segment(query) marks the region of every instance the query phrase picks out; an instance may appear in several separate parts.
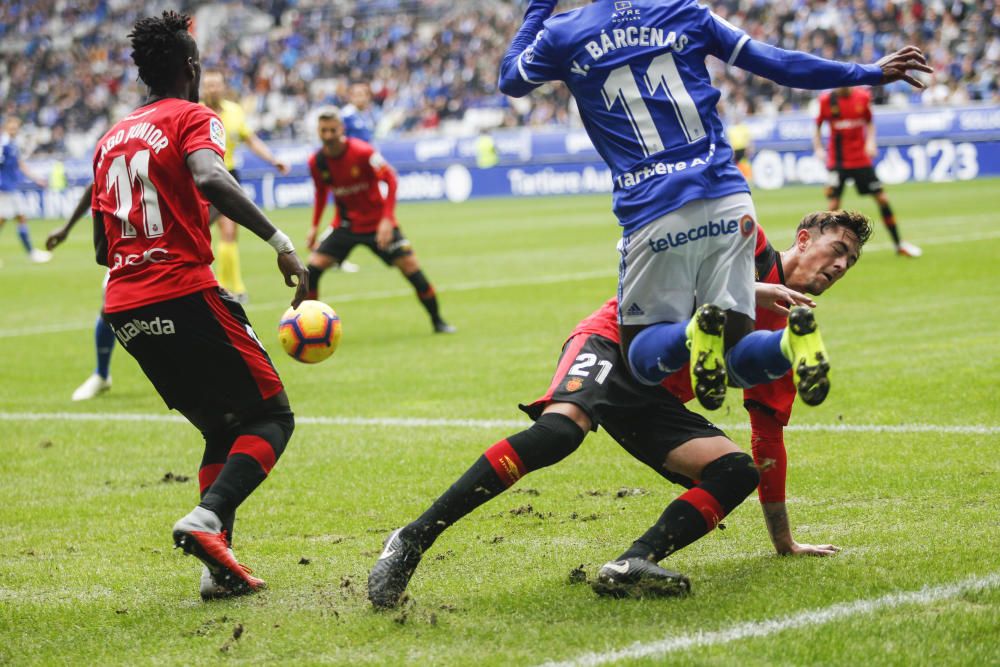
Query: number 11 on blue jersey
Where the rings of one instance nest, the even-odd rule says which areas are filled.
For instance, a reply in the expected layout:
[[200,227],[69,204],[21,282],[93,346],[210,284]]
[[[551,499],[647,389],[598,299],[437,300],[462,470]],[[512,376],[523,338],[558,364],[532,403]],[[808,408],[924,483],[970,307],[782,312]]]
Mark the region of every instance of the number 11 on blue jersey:
[[[601,90],[607,110],[612,112],[619,100],[645,157],[664,151],[666,147],[644,99],[631,64],[625,64],[610,72]],[[707,135],[695,103],[685,87],[672,53],[667,52],[652,59],[643,78],[643,83],[649,97],[654,97],[662,86],[673,108],[686,143],[690,144],[702,139]]]

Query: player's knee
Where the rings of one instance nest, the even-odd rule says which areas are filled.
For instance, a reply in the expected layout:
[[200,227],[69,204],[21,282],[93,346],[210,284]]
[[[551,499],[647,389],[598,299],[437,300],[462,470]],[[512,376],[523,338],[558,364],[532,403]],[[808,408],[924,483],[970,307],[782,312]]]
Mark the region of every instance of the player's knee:
[[680,363],[677,368],[671,368],[663,365],[661,356],[657,353],[662,347],[655,334],[652,327],[645,329],[637,334],[628,346],[627,356],[629,371],[634,378],[646,385],[657,385],[670,373],[681,369],[684,362]]
[[321,271],[325,270],[340,263],[339,260],[332,256],[315,251],[309,254],[308,265],[310,270],[314,267]]
[[294,414],[291,410],[286,408],[283,412],[277,412],[272,415],[272,420],[281,432],[284,443],[283,448],[290,440],[295,428],[295,423]]
[[417,292],[421,294],[427,293],[431,287],[429,282],[418,266],[415,271],[409,272],[403,270],[405,276]]
[[283,454],[294,430],[294,417],[290,409],[283,412],[277,411],[264,414],[254,423],[245,425],[242,430],[244,434],[257,436],[265,441],[271,446],[276,460]]
[[237,435],[231,427],[224,427],[213,431],[201,433],[205,440],[205,449],[201,466],[204,467],[209,464],[224,463],[229,453],[231,447]]
[[407,278],[412,280],[411,276],[418,274],[422,274],[421,268],[415,254],[410,251],[395,260],[394,264]]
[[545,413],[528,429],[510,437],[508,441],[528,472],[552,465],[562,460],[574,452],[582,442],[586,433],[569,417],[556,413]]
[[753,461],[752,457],[744,452],[734,452],[719,457],[704,467],[700,486],[709,491],[717,499],[727,515],[744,500],[757,488],[760,481],[760,474]]

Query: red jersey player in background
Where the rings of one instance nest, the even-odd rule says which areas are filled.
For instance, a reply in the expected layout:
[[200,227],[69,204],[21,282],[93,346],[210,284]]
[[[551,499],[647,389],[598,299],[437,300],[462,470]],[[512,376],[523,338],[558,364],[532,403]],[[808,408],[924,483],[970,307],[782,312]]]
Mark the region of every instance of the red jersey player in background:
[[[369,598],[376,607],[397,605],[423,554],[447,527],[514,484],[528,472],[559,462],[577,449],[586,432],[602,426],[625,450],[666,478],[690,489],[670,504],[658,522],[632,546],[645,556],[637,563],[626,554],[602,567],[593,586],[599,594],[638,596],[687,592],[690,585],[686,578],[654,563],[706,534],[756,486],[757,471],[748,489],[735,464],[722,477],[716,461],[702,461],[701,470],[690,464],[713,447],[725,457],[745,456],[714,425],[680,405],[694,398],[686,367],[657,386],[641,385],[628,371],[619,351],[618,300],[612,298],[578,325],[567,340],[548,391],[542,398],[520,408],[536,420],[531,428],[497,442],[416,520],[391,534],[369,578]],[[756,327],[783,329],[790,305],[816,306],[803,292],[820,295],[854,266],[871,231],[868,219],[857,213],[838,211],[810,213],[800,222],[792,248],[777,254],[758,226],[756,265],[758,273]],[[779,554],[830,555],[839,549],[832,545],[799,544],[792,538],[784,502],[786,460],[782,428],[788,421],[795,391],[790,372],[770,384],[745,390],[746,406],[751,416],[753,453],[760,480],[759,493],[772,542]]]
[[178,410],[204,435],[205,447],[199,473],[201,503],[172,527],[175,544],[204,563],[200,590],[203,598],[251,593],[265,586],[234,558],[231,542],[236,509],[267,476],[291,437],[295,422],[281,380],[252,329],[243,308],[219,287],[210,267],[212,257],[208,216],[209,204],[272,245],[287,286],[296,287],[294,306],[305,297],[308,277],[287,236],[275,228],[246,196],[224,165],[225,130],[217,114],[197,103],[201,70],[197,46],[188,31],[191,21],[186,15],[165,11],[162,16],[140,19],[129,36],[140,79],[150,87],[146,102],[112,127],[99,142],[94,156],[93,221],[97,262],[110,268],[103,316],[122,346],[135,358],[169,408]]
[[[410,243],[401,233],[395,218],[397,180],[393,169],[371,145],[357,138],[348,137],[339,111],[331,106],[320,110],[317,122],[322,147],[308,161],[315,189],[312,225],[306,242],[312,252],[308,261],[310,299],[317,299],[320,278],[326,269],[341,265],[356,245],[366,246],[388,266],[395,265],[413,286],[421,303],[429,313],[435,333],[454,333],[455,329],[440,317],[435,290],[423,273]],[[335,213],[329,229],[317,240],[318,226],[331,192],[334,198]],[[381,192],[380,182],[387,185],[386,195]]]
[[[862,88],[840,88],[821,95],[819,99],[820,108],[816,120],[816,127],[813,140],[814,150],[818,158],[825,161],[829,176],[826,192],[830,210],[839,210],[843,191],[848,180],[853,180],[859,195],[873,195],[879,206],[881,217],[892,238],[898,255],[909,257],[918,257],[923,253],[919,247],[901,239],[894,215],[884,190],[876,175],[872,160],[877,154],[876,133],[872,115],[870,90]],[[829,149],[823,150],[821,131],[823,123],[830,123]]]

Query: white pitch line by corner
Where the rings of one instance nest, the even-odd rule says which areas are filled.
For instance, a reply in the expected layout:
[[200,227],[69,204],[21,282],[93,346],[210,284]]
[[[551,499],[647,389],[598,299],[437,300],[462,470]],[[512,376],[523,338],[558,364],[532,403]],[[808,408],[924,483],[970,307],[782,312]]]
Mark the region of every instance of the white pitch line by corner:
[[1000,586],[1000,571],[983,576],[973,577],[951,584],[929,587],[914,591],[895,592],[879,597],[835,604],[828,607],[809,610],[771,619],[743,623],[712,631],[700,631],[648,643],[638,642],[622,649],[601,653],[589,653],[564,662],[548,662],[542,667],[589,667],[636,659],[654,657],[698,647],[711,647],[746,639],[765,637],[784,631],[819,625],[907,605],[924,605],[957,597],[965,593]]
[[[526,419],[458,419],[391,417],[346,417],[296,416],[296,423],[303,425],[404,427],[440,427],[499,428],[522,428],[531,423]],[[789,431],[812,432],[903,433],[928,433],[970,435],[1000,435],[1000,426],[980,425],[942,425],[921,423],[897,425],[865,424],[839,424],[813,424],[791,425],[785,428]],[[47,413],[25,412],[0,412],[0,421],[59,421],[82,422],[98,421],[117,422],[167,422],[186,423],[181,415],[166,413],[143,413],[57,412]],[[750,428],[748,423],[720,424],[720,428],[727,430],[744,430]]]

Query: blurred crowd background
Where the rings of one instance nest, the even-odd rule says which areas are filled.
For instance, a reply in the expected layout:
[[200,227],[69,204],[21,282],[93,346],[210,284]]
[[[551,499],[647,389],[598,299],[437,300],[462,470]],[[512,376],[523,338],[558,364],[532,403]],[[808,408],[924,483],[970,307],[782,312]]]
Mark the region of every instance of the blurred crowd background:
[[[108,125],[142,102],[146,92],[131,61],[127,35],[137,18],[173,8],[192,14],[204,65],[224,72],[232,98],[243,103],[262,139],[312,139],[313,129],[303,120],[318,105],[346,103],[349,83],[369,83],[377,138],[439,132],[466,134],[493,127],[573,125],[579,122],[569,94],[562,84],[550,84],[526,99],[510,100],[496,90],[498,63],[521,22],[525,2],[508,0],[258,0],[213,2],[142,0],[4,0],[0,5],[0,114],[22,117],[30,153],[85,156]],[[908,43],[922,47],[935,71],[926,91],[914,92],[901,85],[875,90],[876,104],[931,105],[1000,100],[1000,3],[988,0],[720,0],[710,3],[715,12],[762,41],[835,59],[870,63]],[[816,93],[785,89],[710,59],[715,85],[722,90],[726,113],[734,117],[808,108]],[[585,3],[560,2],[559,11]]]

